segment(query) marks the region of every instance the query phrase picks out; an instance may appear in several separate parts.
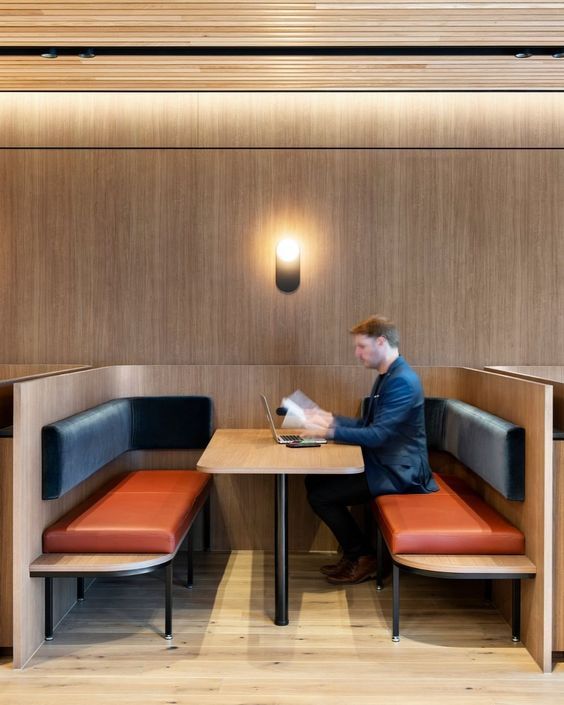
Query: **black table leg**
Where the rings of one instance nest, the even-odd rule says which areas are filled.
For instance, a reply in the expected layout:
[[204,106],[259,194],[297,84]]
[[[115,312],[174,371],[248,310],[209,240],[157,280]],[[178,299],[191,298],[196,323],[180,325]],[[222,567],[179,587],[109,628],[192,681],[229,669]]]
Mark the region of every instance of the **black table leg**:
[[287,497],[288,491],[288,479],[286,474],[277,474],[275,480],[276,484],[275,501],[275,624],[279,626],[285,626],[289,624],[288,615],[288,529],[287,525],[288,509]]

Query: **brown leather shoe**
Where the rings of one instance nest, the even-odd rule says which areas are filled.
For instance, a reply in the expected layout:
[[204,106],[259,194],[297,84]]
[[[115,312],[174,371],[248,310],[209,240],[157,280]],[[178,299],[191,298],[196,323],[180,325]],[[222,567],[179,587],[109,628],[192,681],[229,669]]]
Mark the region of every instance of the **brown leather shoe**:
[[347,557],[343,555],[337,563],[332,564],[328,564],[321,566],[319,570],[323,574],[327,576],[332,576],[337,574],[341,572],[351,561]]
[[327,580],[332,584],[340,585],[343,584],[354,584],[362,582],[376,575],[377,561],[376,556],[372,555],[360,556],[356,561],[351,562],[338,573],[327,577]]

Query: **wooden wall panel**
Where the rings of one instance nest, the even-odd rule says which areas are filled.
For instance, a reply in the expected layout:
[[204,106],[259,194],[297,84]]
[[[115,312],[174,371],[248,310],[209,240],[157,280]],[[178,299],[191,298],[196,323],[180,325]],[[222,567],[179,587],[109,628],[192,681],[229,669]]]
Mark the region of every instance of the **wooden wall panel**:
[[44,92],[2,92],[0,103],[0,147],[128,147],[135,148],[258,147],[459,148],[564,148],[564,97],[563,93],[427,92],[380,93],[336,92],[216,92],[212,93],[104,92],[100,93]]
[[[403,337],[402,350],[413,364],[483,365],[503,359],[509,363],[558,361],[564,346],[564,328],[554,326],[564,295],[560,264],[564,209],[558,177],[564,167],[564,152],[495,150],[11,150],[0,154],[0,189],[5,195],[3,238],[9,240],[11,286],[17,306],[0,310],[0,359],[31,363],[84,359],[94,363],[347,364],[353,359],[347,328],[371,312],[380,311],[396,317]],[[302,243],[302,283],[296,294],[284,295],[274,285],[274,243],[287,232],[295,233]],[[535,319],[535,336],[530,334],[528,321]]]

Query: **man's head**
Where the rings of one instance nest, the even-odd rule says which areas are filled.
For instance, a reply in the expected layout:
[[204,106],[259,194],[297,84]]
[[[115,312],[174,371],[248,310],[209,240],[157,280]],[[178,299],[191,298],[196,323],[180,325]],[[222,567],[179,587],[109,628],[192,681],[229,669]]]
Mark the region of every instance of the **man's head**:
[[393,321],[381,315],[373,315],[353,327],[349,332],[355,336],[355,356],[368,368],[378,369],[381,373],[386,372],[390,364],[398,357],[399,334]]

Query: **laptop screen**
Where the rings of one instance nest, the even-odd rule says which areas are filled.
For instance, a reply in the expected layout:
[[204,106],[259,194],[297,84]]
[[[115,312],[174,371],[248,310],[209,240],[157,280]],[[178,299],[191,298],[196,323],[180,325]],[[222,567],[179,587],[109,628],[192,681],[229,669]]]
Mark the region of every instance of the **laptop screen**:
[[271,412],[265,395],[260,394],[265,410],[267,419],[273,435],[274,440],[278,441],[278,436],[275,427]]

